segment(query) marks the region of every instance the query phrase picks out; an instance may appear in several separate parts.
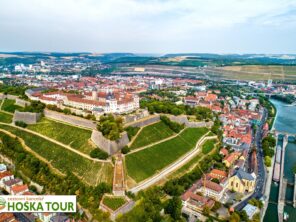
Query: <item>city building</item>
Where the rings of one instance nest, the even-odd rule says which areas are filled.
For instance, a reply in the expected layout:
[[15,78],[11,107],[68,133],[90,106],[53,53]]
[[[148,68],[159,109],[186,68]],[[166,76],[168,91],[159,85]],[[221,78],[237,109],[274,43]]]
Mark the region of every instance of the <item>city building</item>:
[[250,174],[241,169],[239,169],[229,178],[228,189],[231,190],[241,193],[250,192],[254,191],[256,179],[256,175],[254,173]]

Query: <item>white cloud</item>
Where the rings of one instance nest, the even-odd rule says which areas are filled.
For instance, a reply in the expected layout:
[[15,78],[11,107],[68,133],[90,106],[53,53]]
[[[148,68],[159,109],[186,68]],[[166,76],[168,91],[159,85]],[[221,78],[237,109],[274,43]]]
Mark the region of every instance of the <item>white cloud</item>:
[[[290,0],[40,0],[1,0],[0,5],[0,29],[4,34],[0,34],[0,48],[3,40],[12,45],[10,35],[15,35],[27,41],[40,35],[44,38],[43,44],[46,44],[46,40],[74,47],[79,44],[90,51],[93,44],[116,46],[115,42],[132,46],[138,44],[172,43],[182,40],[192,38],[207,30],[215,30],[220,31],[224,29],[228,30],[232,28],[247,26],[255,26],[259,28],[264,26],[275,27],[283,26],[288,27],[295,26],[295,19],[296,0]],[[37,40],[33,45],[43,41]],[[92,47],[97,50],[101,47]],[[118,47],[119,51],[124,47]]]

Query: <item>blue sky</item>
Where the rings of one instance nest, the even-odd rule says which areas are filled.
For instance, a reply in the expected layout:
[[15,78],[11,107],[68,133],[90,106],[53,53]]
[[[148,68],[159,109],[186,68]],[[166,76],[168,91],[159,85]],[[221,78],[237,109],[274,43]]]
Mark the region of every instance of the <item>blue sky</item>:
[[296,0],[164,0],[0,0],[0,51],[69,51],[110,52],[159,53],[196,52],[227,53],[296,53]]

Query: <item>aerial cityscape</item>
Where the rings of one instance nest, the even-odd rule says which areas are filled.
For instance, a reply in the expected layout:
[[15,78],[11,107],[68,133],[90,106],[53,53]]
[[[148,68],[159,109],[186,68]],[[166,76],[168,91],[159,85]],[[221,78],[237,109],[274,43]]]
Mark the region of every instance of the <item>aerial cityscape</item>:
[[0,160],[0,222],[89,222],[174,222],[241,222],[267,222],[296,221],[296,81],[295,14],[296,4],[294,0],[248,1],[231,0],[215,1],[188,0],[156,1],[125,0],[95,1],[70,0],[58,1],[13,0],[0,2]]

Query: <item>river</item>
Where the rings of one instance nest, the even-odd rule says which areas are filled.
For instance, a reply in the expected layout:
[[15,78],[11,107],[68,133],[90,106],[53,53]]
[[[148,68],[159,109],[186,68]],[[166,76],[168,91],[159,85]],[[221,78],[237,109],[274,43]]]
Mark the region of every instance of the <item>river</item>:
[[[274,127],[276,130],[289,132],[292,133],[296,133],[296,106],[288,106],[284,103],[276,100],[271,99],[271,101],[275,106],[277,110],[277,115],[275,120]],[[288,181],[294,183],[294,179],[293,168],[294,164],[296,164],[296,144],[293,142],[289,142],[286,148],[285,154],[284,169],[284,177],[288,179]],[[278,222],[277,209],[277,204],[269,203],[264,219],[264,222]],[[294,209],[292,205],[287,205],[287,203],[285,207],[285,211],[289,214],[288,222],[296,221],[296,209]],[[271,183],[270,201],[278,202],[278,185]],[[293,187],[288,185],[286,193],[286,199],[292,201],[293,199]]]

